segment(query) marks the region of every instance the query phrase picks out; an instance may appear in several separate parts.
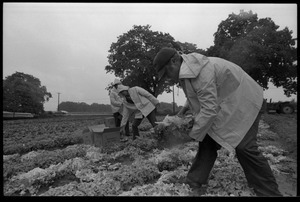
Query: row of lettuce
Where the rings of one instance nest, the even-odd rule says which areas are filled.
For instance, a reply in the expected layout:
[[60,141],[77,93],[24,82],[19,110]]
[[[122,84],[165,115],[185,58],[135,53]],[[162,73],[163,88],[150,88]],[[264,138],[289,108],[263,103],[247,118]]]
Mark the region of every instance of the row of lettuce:
[[[189,186],[183,182],[197,150],[197,142],[191,142],[175,145],[171,148],[162,148],[157,140],[151,137],[151,135],[147,135],[133,140],[113,144],[108,147],[99,148],[88,145],[80,144],[72,145],[62,149],[57,149],[52,151],[42,150],[34,151],[21,155],[16,154],[4,156],[4,168],[6,172],[14,167],[19,168],[12,171],[4,180],[4,195],[9,196],[119,196],[191,196],[193,193]],[[206,186],[207,189],[203,196],[253,196],[255,195],[252,189],[248,187],[244,174],[234,154],[229,152],[224,149],[218,150],[218,158],[209,178],[209,182]],[[56,183],[67,176],[73,176],[72,180],[63,183]],[[269,147],[263,147],[263,152],[271,152]]]
[[23,120],[3,121],[3,155],[9,155],[17,153],[22,154],[32,151],[42,149],[52,149],[65,147],[69,145],[77,144],[82,142],[82,130],[91,125],[96,125],[104,119],[100,117],[84,117],[86,118],[78,117],[62,117],[58,118],[40,119],[27,120]]
[[[80,144],[73,145],[62,149],[57,149],[52,151],[44,150],[33,151],[22,155],[17,154],[4,156],[4,194],[9,196],[14,195],[47,195],[51,196],[60,195],[81,195],[90,196],[95,195],[99,196],[106,195],[118,195],[131,190],[135,187],[150,183],[155,183],[162,175],[166,171],[172,171],[181,166],[185,166],[185,171],[194,155],[186,148],[184,151],[178,149],[171,151],[160,149],[157,140],[147,137],[134,140],[130,140],[124,143],[120,143],[112,144],[106,147],[99,148],[88,145]],[[77,180],[57,187],[53,186],[54,182],[62,178],[67,175],[71,175],[75,176]],[[185,194],[189,191],[188,185],[181,185]],[[47,187],[46,191],[41,194],[41,189]]]
[[[164,140],[153,136],[149,130],[151,126],[144,122],[141,127],[141,136],[135,140],[130,139],[126,142],[119,142],[100,148],[89,145],[81,144],[81,133],[75,133],[80,131],[88,125],[93,125],[99,123],[99,119],[92,118],[80,119],[68,119],[47,119],[35,121],[22,120],[7,123],[4,127],[4,148],[6,152],[3,157],[4,196],[90,196],[167,196],[188,196],[192,194],[190,187],[184,183],[184,179],[190,167],[197,150],[197,142],[191,141],[172,145],[172,147],[166,147]],[[222,149],[218,151],[218,158],[209,178],[205,195],[212,196],[254,196],[253,192],[248,186],[242,170],[234,154]],[[289,160],[285,155],[285,151],[270,145],[266,146],[260,145],[259,149],[269,161],[274,172],[281,172],[279,163]],[[260,130],[258,138],[259,142],[265,138],[270,137],[269,131],[264,128]],[[164,134],[172,135],[171,131],[166,130]],[[64,179],[68,177],[72,179],[66,182]]]

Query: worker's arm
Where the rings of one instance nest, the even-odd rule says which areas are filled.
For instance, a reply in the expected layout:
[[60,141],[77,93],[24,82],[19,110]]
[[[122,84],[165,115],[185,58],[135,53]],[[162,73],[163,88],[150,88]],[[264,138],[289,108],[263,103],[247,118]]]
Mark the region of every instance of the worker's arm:
[[189,106],[188,101],[187,99],[184,105],[177,114],[177,116],[181,117],[185,115],[184,114],[189,110]]
[[157,106],[159,104],[159,100],[156,98],[150,93],[144,89],[140,87],[137,87],[137,91],[139,95],[145,97],[155,106]]
[[210,128],[216,117],[218,112],[217,95],[217,89],[216,85],[214,72],[213,68],[209,68],[209,66],[207,66],[202,69],[201,73],[198,78],[192,80],[192,85],[197,94],[197,97],[201,108],[199,112],[194,119],[194,124],[192,129],[189,135],[196,140],[201,141],[207,133]]
[[120,102],[121,99],[118,99],[116,92],[111,92],[110,95],[110,101],[113,106],[118,106],[119,108],[122,104],[121,100]]

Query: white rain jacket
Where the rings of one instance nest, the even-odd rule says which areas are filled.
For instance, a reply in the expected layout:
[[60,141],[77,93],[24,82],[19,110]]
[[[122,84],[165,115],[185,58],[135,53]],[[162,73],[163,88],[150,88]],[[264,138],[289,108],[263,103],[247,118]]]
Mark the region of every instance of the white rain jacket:
[[209,57],[196,53],[182,55],[183,62],[180,68],[179,78],[187,99],[186,103],[194,113],[195,117],[194,125],[189,135],[198,141],[202,141],[207,134],[218,143],[225,148],[229,150],[233,150],[239,144],[254,122],[261,108],[263,101],[263,90],[252,78],[237,65],[223,59],[214,57]]
[[114,113],[118,112],[122,114],[122,106],[123,100],[118,94],[118,90],[113,87],[110,91],[109,97],[110,95],[110,101],[111,105],[112,113]]
[[128,103],[124,98],[123,107],[123,117],[121,123],[121,127],[125,125],[129,119],[133,114],[136,114],[135,118],[142,118],[141,114],[142,115],[146,117],[149,114],[156,108],[155,106],[159,103],[158,99],[154,97],[154,96],[144,89],[140,87],[136,86],[128,89],[129,94],[134,104],[132,104]]

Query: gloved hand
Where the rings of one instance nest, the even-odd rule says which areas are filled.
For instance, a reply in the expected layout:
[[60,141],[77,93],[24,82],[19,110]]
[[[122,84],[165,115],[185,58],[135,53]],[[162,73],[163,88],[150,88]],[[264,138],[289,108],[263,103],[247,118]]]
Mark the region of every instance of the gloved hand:
[[122,137],[124,137],[126,133],[125,128],[125,126],[122,126],[120,129],[120,133]]
[[181,118],[185,117],[184,116],[184,113],[183,115],[182,111],[180,111],[175,115]]
[[187,138],[191,140],[196,140],[189,135],[192,133],[192,129],[194,124],[194,118],[190,120],[187,125],[186,125],[184,130],[188,132]]
[[193,119],[189,121],[187,129],[188,128],[190,131],[193,127],[194,123],[194,117]]
[[183,106],[177,114],[178,117],[183,118],[185,114],[189,109],[188,107]]

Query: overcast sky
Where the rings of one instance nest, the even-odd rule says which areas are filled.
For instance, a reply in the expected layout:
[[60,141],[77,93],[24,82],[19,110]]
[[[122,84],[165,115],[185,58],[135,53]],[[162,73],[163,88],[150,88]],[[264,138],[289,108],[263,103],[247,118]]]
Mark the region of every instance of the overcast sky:
[[[105,87],[116,78],[111,74],[106,74],[105,67],[108,63],[108,51],[112,43],[117,41],[117,37],[129,31],[135,25],[151,25],[151,30],[168,33],[177,41],[196,44],[198,48],[205,49],[213,45],[213,35],[217,30],[218,25],[232,13],[239,14],[242,9],[247,12],[251,10],[261,18],[270,17],[279,27],[278,31],[287,27],[293,31],[292,37],[297,38],[297,4],[212,4],[144,3],[11,3],[3,3],[3,79],[17,71],[32,75],[40,80],[42,85],[46,86],[48,92],[52,93],[52,98],[44,106],[46,110],[56,110],[58,102],[58,93],[60,93],[60,102],[66,101],[105,104],[109,104],[109,97]],[[283,94],[282,89],[277,89],[272,85],[269,90],[265,92],[265,97],[274,101],[283,100],[290,100],[297,97],[286,98]],[[184,92],[175,88],[175,101],[182,106],[185,100]],[[157,97],[162,102],[172,102],[172,93],[166,94]]]

